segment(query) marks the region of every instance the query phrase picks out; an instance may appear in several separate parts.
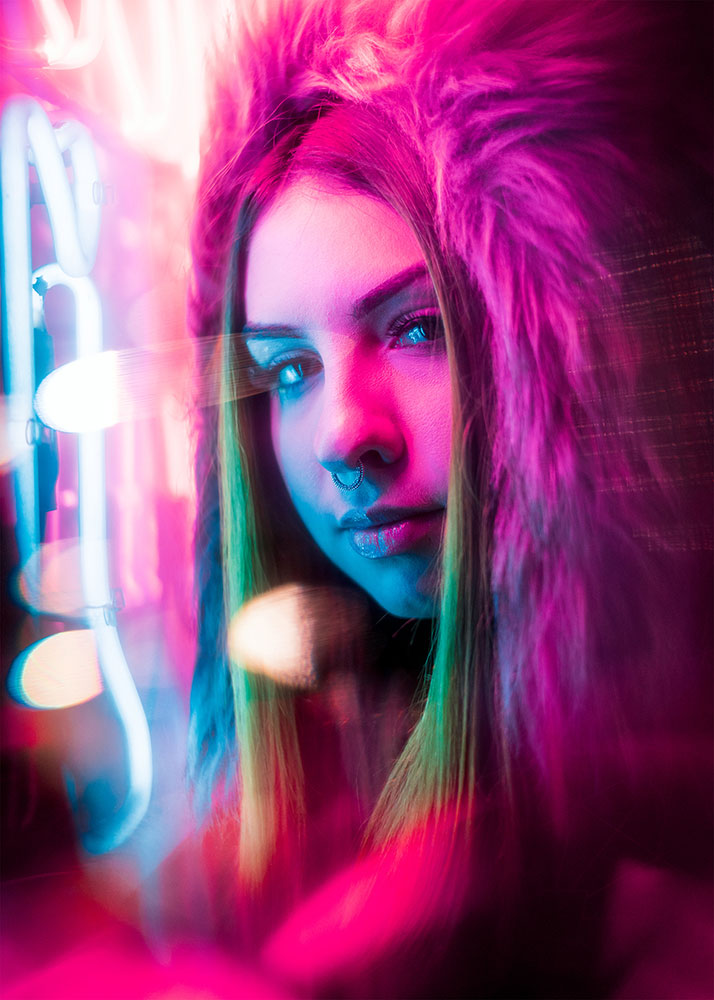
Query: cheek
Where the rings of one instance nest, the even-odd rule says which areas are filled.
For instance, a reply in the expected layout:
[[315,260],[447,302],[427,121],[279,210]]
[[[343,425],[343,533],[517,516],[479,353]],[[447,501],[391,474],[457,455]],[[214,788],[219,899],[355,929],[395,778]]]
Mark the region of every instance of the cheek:
[[403,410],[408,427],[409,447],[412,463],[418,471],[419,477],[441,491],[448,487],[451,453],[452,411],[450,381],[446,360],[434,371],[430,371],[428,376],[417,378],[411,386],[408,396],[402,398]]
[[290,440],[286,440],[286,428],[281,417],[280,405],[277,400],[272,399],[270,409],[270,422],[273,451],[279,468],[284,480],[289,489],[289,481],[292,477],[289,467],[290,458],[293,453]]
[[430,426],[435,428],[428,451],[428,458],[433,470],[431,478],[437,485],[439,489],[445,493],[448,487],[450,473],[451,451],[451,408],[447,405],[436,411],[432,411]]
[[448,487],[450,473],[452,438],[451,429],[451,409],[448,405],[438,414],[438,430],[435,436],[433,453],[431,459],[434,465],[434,469],[437,480],[445,491]]
[[314,496],[318,485],[317,472],[312,455],[312,444],[313,436],[306,420],[291,413],[289,420],[285,416],[279,401],[274,398],[271,402],[270,420],[272,444],[278,467],[285,483],[289,495],[296,505]]

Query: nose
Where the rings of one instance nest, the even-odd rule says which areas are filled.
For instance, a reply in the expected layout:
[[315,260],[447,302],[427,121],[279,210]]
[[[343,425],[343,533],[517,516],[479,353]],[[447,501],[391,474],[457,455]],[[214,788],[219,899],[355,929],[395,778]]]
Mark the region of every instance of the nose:
[[397,411],[389,388],[388,379],[380,378],[378,372],[366,377],[364,366],[353,364],[338,371],[326,371],[323,392],[322,406],[314,436],[314,451],[319,462],[329,472],[338,474],[355,469],[361,459],[364,464],[366,473],[397,462],[404,455],[405,444]]

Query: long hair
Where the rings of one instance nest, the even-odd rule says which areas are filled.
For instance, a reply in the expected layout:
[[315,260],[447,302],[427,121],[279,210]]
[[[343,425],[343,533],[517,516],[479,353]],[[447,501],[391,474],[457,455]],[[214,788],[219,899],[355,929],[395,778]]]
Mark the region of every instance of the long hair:
[[[637,120],[638,109],[655,104],[644,67],[653,36],[641,7],[626,4],[408,3],[401,4],[308,2],[279,4],[255,22],[238,24],[218,70],[194,239],[193,327],[198,336],[223,334],[223,372],[232,372],[239,352],[244,271],[252,226],[269,200],[298,174],[325,175],[385,202],[408,223],[423,250],[444,318],[455,418],[440,602],[432,655],[424,667],[419,718],[377,804],[370,831],[377,842],[397,836],[421,817],[455,807],[470,815],[480,791],[513,802],[532,778],[541,783],[555,825],[568,818],[570,745],[577,730],[581,756],[593,755],[599,739],[624,725],[622,670],[632,674],[648,647],[647,584],[633,540],[633,523],[643,512],[607,485],[632,480],[633,466],[649,462],[637,445],[605,453],[587,444],[621,432],[632,358],[618,283],[607,256],[667,180],[652,178],[646,192],[637,165],[651,153],[650,121]],[[232,402],[232,386],[223,382],[223,405],[201,412],[198,445],[198,652],[191,702],[191,767],[195,783],[209,795],[219,783],[237,788],[241,866],[258,879],[279,838],[302,817],[302,782],[292,696],[273,682],[227,662],[226,624],[246,600],[277,585],[300,566],[300,554],[276,548],[281,516],[267,499],[276,479],[266,445],[265,404],[259,398]]]

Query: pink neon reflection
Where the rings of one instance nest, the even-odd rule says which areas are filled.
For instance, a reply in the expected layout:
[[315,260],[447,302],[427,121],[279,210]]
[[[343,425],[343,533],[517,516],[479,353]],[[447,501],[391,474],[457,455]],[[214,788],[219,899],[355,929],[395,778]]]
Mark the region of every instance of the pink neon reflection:
[[[267,943],[262,955],[265,966],[281,978],[309,992],[317,984],[347,984],[358,992],[362,975],[386,960],[388,967],[404,945],[426,931],[439,935],[457,924],[473,894],[479,895],[484,891],[475,881],[467,853],[455,832],[454,817],[451,813],[442,822],[416,829],[411,837],[400,839],[384,851],[373,854],[342,871],[296,910]],[[404,969],[405,980],[411,975]]]
[[51,997],[55,1000],[122,1000],[143,997],[168,1000],[221,1000],[230,997],[258,1000],[291,1000],[292,995],[262,977],[259,972],[236,963],[212,950],[193,948],[176,948],[168,960],[157,962],[135,933],[118,926],[113,931],[72,951],[40,971],[22,976],[3,990],[4,1000],[37,1000]]

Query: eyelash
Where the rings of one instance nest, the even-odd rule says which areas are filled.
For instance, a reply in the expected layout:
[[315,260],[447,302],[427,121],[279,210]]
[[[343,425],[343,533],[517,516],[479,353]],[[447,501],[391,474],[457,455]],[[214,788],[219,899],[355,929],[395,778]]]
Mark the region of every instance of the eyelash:
[[[305,379],[315,372],[319,367],[319,361],[310,359],[305,353],[296,352],[291,354],[283,354],[263,366],[254,366],[251,371],[254,384],[263,389],[277,392],[281,398],[287,398],[299,394]],[[280,377],[283,371],[291,367],[300,368],[307,368],[306,372],[302,370],[298,381],[291,385],[280,385]]]
[[393,342],[397,341],[410,331],[421,326],[427,335],[424,340],[412,341],[402,346],[415,346],[419,343],[433,343],[440,339],[444,336],[443,321],[440,312],[425,312],[421,311],[407,314],[398,318],[389,328],[388,334],[393,344],[393,348],[399,349]]
[[[281,399],[289,399],[300,394],[303,390],[305,379],[316,373],[320,366],[319,360],[312,360],[304,353],[297,352],[291,354],[281,355],[263,366],[252,367],[252,379],[256,385],[277,392]],[[391,324],[387,332],[391,349],[399,350],[424,344],[433,344],[445,335],[440,312],[422,311],[403,315]],[[305,367],[307,371],[300,371],[298,379],[294,384],[280,385],[281,374],[290,367],[301,368]],[[408,341],[402,344],[398,343],[403,337],[420,326],[425,334],[424,339]]]

